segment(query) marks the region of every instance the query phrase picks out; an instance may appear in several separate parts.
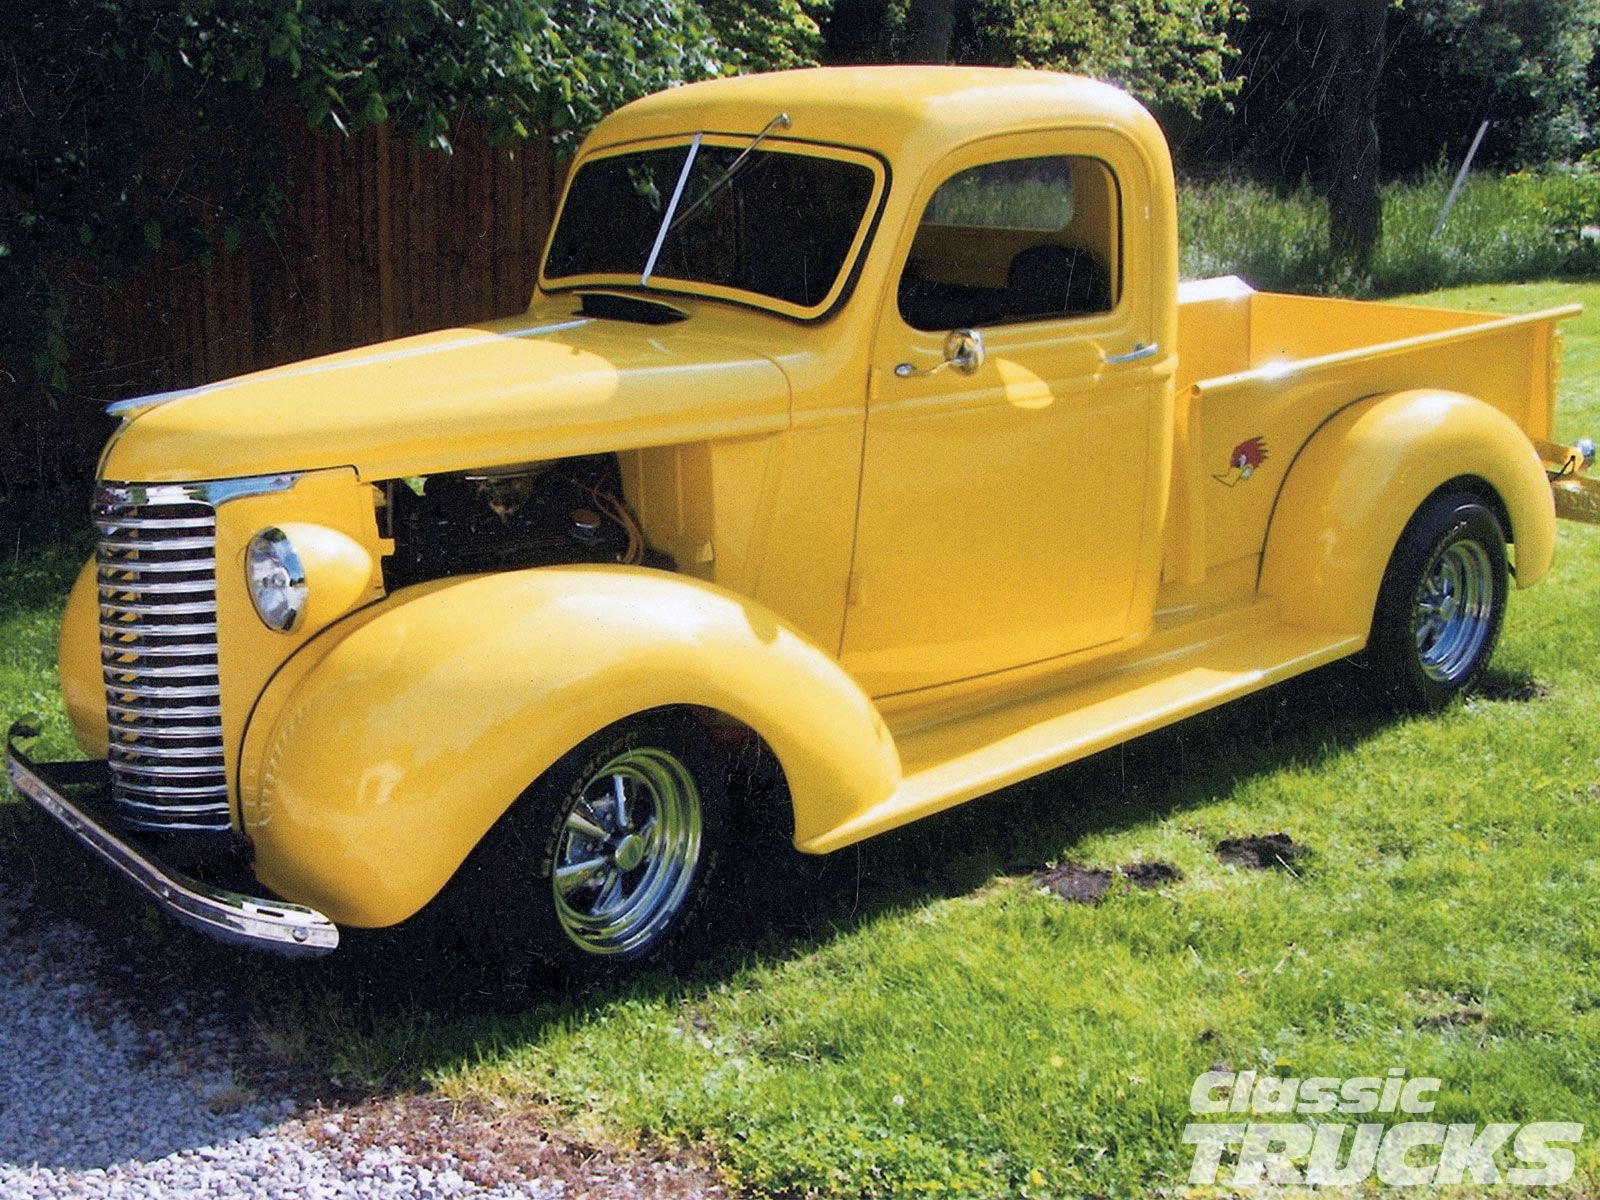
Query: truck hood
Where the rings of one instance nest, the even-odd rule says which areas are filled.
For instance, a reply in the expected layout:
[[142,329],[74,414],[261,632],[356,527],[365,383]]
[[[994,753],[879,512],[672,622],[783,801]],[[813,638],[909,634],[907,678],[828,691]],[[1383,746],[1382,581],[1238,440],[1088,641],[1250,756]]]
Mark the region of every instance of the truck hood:
[[120,405],[131,417],[106,453],[100,475],[109,480],[147,482],[211,480],[349,466],[369,480],[533,461],[599,451],[681,443],[706,437],[776,431],[789,423],[791,394],[785,375],[771,360],[731,341],[696,331],[694,319],[663,327],[578,316],[538,321],[527,313],[515,318],[424,334]]

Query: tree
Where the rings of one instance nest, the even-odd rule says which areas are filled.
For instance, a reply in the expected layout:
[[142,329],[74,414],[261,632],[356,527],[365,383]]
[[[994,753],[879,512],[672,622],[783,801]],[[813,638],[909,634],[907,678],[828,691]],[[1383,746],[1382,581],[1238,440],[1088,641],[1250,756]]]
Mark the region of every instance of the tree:
[[[1593,122],[1600,117],[1600,0],[1401,0],[1388,6],[1385,58],[1374,111],[1381,144],[1381,175],[1388,179],[1460,160],[1482,120],[1493,120],[1477,162],[1503,168],[1569,158],[1597,143]],[[1350,0],[1250,0],[1248,18],[1235,34],[1243,85],[1230,110],[1213,105],[1180,147],[1184,157],[1283,182],[1309,178],[1326,184],[1329,144],[1336,139],[1335,123],[1340,119],[1333,81],[1333,39],[1328,10],[1348,11]]]
[[1379,187],[1379,135],[1376,121],[1378,92],[1386,53],[1386,30],[1389,0],[1332,0],[1327,10],[1332,49],[1330,73],[1334,133],[1329,150],[1328,205],[1331,247],[1335,255],[1366,269],[1381,236],[1382,208]]
[[947,63],[955,31],[956,13],[956,0],[910,0],[906,15],[903,60],[909,63]]
[[838,62],[896,61],[976,63],[1073,71],[1119,83],[1154,107],[1194,113],[1207,101],[1224,101],[1236,88],[1227,71],[1234,54],[1228,31],[1244,12],[1244,0],[910,0],[904,9],[881,0],[838,0],[825,30],[827,59]]
[[1048,0],[978,0],[971,23],[958,34],[958,49],[967,60],[1078,72],[1119,84],[1153,107],[1195,113],[1205,102],[1225,102],[1239,86],[1228,70],[1236,54],[1228,33],[1245,12],[1242,0]]
[[1420,136],[1429,122],[1445,124],[1458,141],[1472,133],[1483,118],[1493,118],[1492,139],[1485,148],[1492,160],[1508,165],[1568,159],[1594,143],[1595,132],[1590,123],[1596,103],[1588,77],[1600,44],[1600,0],[1405,0],[1397,15],[1384,106],[1393,104],[1407,136]]

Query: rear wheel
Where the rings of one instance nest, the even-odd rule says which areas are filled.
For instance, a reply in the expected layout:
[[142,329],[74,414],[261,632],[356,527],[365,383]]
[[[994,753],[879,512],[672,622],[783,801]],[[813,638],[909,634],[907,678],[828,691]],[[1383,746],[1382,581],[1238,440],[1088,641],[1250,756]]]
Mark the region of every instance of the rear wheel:
[[1492,509],[1469,492],[1443,492],[1427,500],[1408,524],[1391,558],[1379,595],[1370,642],[1370,652],[1390,699],[1403,707],[1436,710],[1476,684],[1486,669],[1502,625],[1508,588],[1505,534]]

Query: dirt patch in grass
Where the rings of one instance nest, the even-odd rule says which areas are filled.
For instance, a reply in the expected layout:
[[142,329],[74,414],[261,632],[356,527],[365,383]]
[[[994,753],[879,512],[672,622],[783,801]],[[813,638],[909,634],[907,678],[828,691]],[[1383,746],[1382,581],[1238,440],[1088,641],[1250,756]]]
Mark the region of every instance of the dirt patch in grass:
[[1463,1007],[1440,1013],[1432,1014],[1420,1018],[1415,1022],[1419,1028],[1436,1029],[1467,1026],[1480,1024],[1487,1018],[1482,1008],[1472,1007]]
[[1046,889],[1064,900],[1081,903],[1098,904],[1111,886],[1113,875],[1110,871],[1069,862],[1048,869],[1035,875],[1032,881],[1034,886]]
[[1216,856],[1223,864],[1252,869],[1287,869],[1306,853],[1307,847],[1297,843],[1286,833],[1275,832],[1267,834],[1224,839],[1213,848]]
[[1405,1001],[1407,1006],[1424,1010],[1413,1022],[1416,1028],[1438,1030],[1480,1025],[1487,1020],[1486,1008],[1481,997],[1471,990],[1446,991],[1417,990],[1406,994]]
[[1034,886],[1047,890],[1064,900],[1080,903],[1099,904],[1119,875],[1135,887],[1148,890],[1180,881],[1185,877],[1177,867],[1169,863],[1157,862],[1131,862],[1120,866],[1114,871],[1068,862],[1035,874],[1032,879]]
[[1153,889],[1170,884],[1181,882],[1184,878],[1182,871],[1172,864],[1160,861],[1151,862],[1133,862],[1124,864],[1118,868],[1119,873],[1133,886],[1143,889]]
[[684,1197],[730,1200],[735,1195],[703,1154],[667,1147],[616,1149],[594,1146],[553,1131],[539,1113],[529,1110],[499,1110],[482,1103],[457,1104],[441,1097],[413,1095],[369,1101],[356,1107],[306,1118],[307,1135],[324,1150],[344,1156],[353,1166],[367,1156],[399,1157],[440,1174],[451,1172],[481,1187],[514,1189],[533,1180],[571,1200],[626,1198],[673,1200]]
[[1497,702],[1527,703],[1544,699],[1551,694],[1551,686],[1536,680],[1512,677],[1497,677],[1492,675],[1481,681],[1476,690],[1476,695],[1482,699]]

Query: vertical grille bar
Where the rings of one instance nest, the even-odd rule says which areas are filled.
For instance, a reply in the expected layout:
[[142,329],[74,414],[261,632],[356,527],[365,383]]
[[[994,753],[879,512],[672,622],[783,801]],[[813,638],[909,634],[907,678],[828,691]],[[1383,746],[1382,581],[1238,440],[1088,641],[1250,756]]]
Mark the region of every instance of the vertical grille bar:
[[215,508],[202,489],[182,485],[104,486],[97,493],[95,504],[102,668],[106,687],[113,799],[128,827],[150,831],[228,830],[230,817],[221,722],[215,591]]

